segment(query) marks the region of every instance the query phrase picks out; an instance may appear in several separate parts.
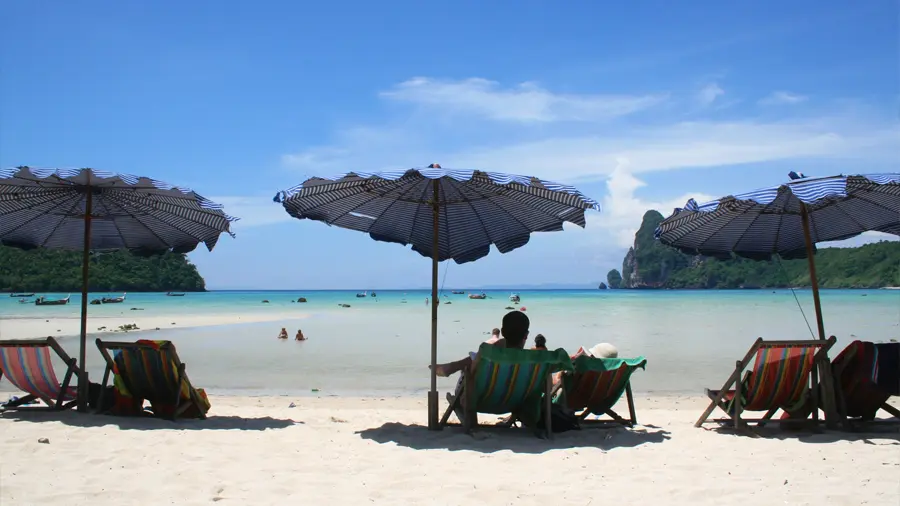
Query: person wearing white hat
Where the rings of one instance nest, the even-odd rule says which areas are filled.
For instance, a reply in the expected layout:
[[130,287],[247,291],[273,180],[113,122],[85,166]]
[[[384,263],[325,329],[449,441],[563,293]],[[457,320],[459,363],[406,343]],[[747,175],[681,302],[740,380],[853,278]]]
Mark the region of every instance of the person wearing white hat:
[[[579,356],[584,355],[595,358],[617,358],[618,354],[616,347],[609,343],[599,343],[589,348],[582,346],[570,357],[573,361]],[[562,372],[558,372],[553,374],[553,380],[554,384],[560,384],[562,380]]]
[[587,350],[587,354],[595,358],[617,358],[618,354],[617,350],[615,346],[609,343],[600,343],[595,345]]

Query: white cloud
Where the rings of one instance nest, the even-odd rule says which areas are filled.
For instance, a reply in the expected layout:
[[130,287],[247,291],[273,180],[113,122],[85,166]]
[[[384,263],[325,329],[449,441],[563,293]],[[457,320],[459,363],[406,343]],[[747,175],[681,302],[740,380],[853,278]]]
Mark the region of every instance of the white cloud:
[[287,156],[286,160],[312,173],[326,173],[360,167],[370,170],[386,167],[420,166],[436,161],[447,167],[469,167],[536,175],[556,180],[601,179],[608,175],[621,159],[627,162],[630,172],[637,173],[695,167],[711,167],[801,159],[840,157],[865,159],[893,157],[893,148],[900,139],[900,130],[895,126],[860,123],[849,117],[840,116],[833,118],[813,118],[788,121],[707,121],[674,123],[647,127],[622,128],[603,134],[552,135],[517,143],[514,136],[485,139],[472,138],[470,146],[454,149],[441,146],[440,139],[421,139],[412,131],[408,140],[403,131],[396,131],[394,140],[342,139],[349,144],[312,148],[307,151]]
[[785,91],[776,91],[771,94],[759,100],[758,104],[765,105],[791,105],[800,103],[806,101],[809,97]]
[[[331,143],[282,156],[285,164],[310,174],[327,175],[361,168],[365,170],[419,166],[437,161],[446,167],[470,167],[537,175],[557,180],[604,179],[622,159],[632,173],[696,167],[708,167],[807,159],[845,158],[860,161],[894,158],[900,130],[890,119],[861,103],[835,103],[831,109],[780,118],[758,118],[730,113],[730,119],[712,120],[693,110],[696,121],[684,121],[684,111],[672,110],[683,106],[690,110],[689,101],[670,100],[665,107],[658,107],[653,117],[617,116],[649,107],[667,94],[626,96],[557,94],[529,83],[507,89],[494,82],[476,78],[451,81],[416,78],[404,82],[379,95],[385,100],[409,102],[428,109],[428,114],[409,113],[377,123],[337,131]],[[717,99],[723,92],[715,82],[700,93],[720,111]],[[452,121],[434,121],[441,114],[452,115]],[[584,119],[576,122],[553,122],[553,120]]]
[[511,88],[504,88],[497,82],[479,78],[472,78],[455,81],[417,77],[401,83],[381,93],[381,97],[396,101],[407,102],[429,109],[452,114],[467,113],[493,120],[523,122],[594,121],[615,118],[632,114],[661,103],[667,98],[667,94],[647,95],[593,95],[555,94],[533,83],[527,82]]
[[705,107],[713,104],[719,97],[724,95],[725,91],[716,83],[710,83],[703,87],[697,94],[696,98],[700,105]]
[[273,195],[247,196],[226,196],[210,197],[212,201],[222,205],[226,214],[240,219],[232,225],[233,231],[239,231],[244,228],[267,225],[287,221],[293,219],[284,209],[281,205],[272,201]]
[[690,197],[702,203],[714,199],[715,197],[700,193],[686,193],[661,200],[653,201],[641,199],[635,193],[647,184],[633,175],[628,169],[628,163],[621,159],[611,172],[606,182],[607,194],[602,200],[602,214],[592,213],[588,216],[590,221],[587,229],[599,232],[594,238],[599,242],[607,242],[610,238],[613,244],[620,248],[627,248],[633,245],[635,233],[640,226],[644,214],[649,210],[654,209],[667,216],[677,207],[683,207]]

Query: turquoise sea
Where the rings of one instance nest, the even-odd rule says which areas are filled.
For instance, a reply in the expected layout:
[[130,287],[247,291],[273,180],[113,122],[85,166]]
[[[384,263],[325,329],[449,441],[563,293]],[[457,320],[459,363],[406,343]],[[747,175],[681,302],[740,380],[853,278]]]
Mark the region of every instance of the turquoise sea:
[[[131,293],[124,304],[89,306],[89,329],[94,330],[110,317],[171,318],[174,324],[179,317],[248,315],[265,322],[97,335],[107,340],[166,339],[174,341],[193,383],[214,393],[249,395],[424,395],[429,383],[430,307],[425,302],[431,292],[426,290],[376,290],[377,296],[357,297],[354,291],[216,291],[171,298],[159,293]],[[619,348],[620,357],[643,355],[648,359],[647,369],[633,376],[635,391],[657,393],[701,393],[704,387],[719,387],[756,337],[779,339],[809,339],[815,324],[810,290],[680,291],[584,290],[520,291],[521,303],[509,303],[510,291],[486,290],[487,300],[470,300],[466,295],[442,294],[439,315],[439,361],[452,361],[475,349],[499,323],[508,306],[525,307],[533,325],[531,335],[544,334],[551,348],[562,347],[573,353],[579,347],[608,341]],[[832,356],[855,338],[874,341],[900,340],[900,290],[826,290],[821,292],[826,332],[839,338]],[[74,293],[68,306],[39,306],[23,304],[8,296],[0,297],[0,338],[4,327],[23,319],[78,318],[80,296]],[[93,382],[102,379],[102,360],[90,336],[87,363]],[[299,327],[310,340],[303,342],[276,340],[280,327],[286,327],[292,337]],[[78,337],[64,336],[60,340],[72,356],[77,356]],[[441,380],[442,391],[450,389],[455,380]],[[96,293],[89,298],[122,295],[114,293]],[[0,390],[9,391],[8,383],[0,380]],[[54,298],[68,294],[38,294]],[[305,296],[307,303],[291,302]]]

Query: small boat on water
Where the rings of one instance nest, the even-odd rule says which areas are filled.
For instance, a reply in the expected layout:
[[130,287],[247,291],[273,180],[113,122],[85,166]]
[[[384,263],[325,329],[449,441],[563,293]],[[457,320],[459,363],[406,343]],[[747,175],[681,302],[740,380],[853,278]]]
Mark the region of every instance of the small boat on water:
[[122,293],[124,294],[120,297],[104,297],[100,300],[104,304],[119,303],[125,302],[127,293]]
[[89,302],[90,305],[101,305],[102,303],[101,299],[94,299]]
[[166,296],[175,297],[181,297],[185,296],[185,293],[178,293],[172,292],[168,292],[167,291]]
[[470,299],[482,300],[487,298],[486,294],[482,293],[480,294],[469,294],[468,297]]
[[452,294],[465,294],[465,291],[451,291]]
[[358,298],[363,298],[368,296],[368,292],[363,292],[361,293],[357,293],[356,296]]
[[376,292],[372,292],[370,295],[371,297],[375,297],[377,296]]
[[509,301],[513,303],[519,303],[521,299],[520,298],[519,294],[515,293],[514,293],[509,296]]
[[36,294],[34,293],[11,293],[9,297],[13,298],[32,297]]
[[45,297],[41,296],[34,300],[35,305],[43,306],[46,305],[64,305],[68,304],[70,296],[68,294],[66,298],[54,300],[50,299],[46,299]]

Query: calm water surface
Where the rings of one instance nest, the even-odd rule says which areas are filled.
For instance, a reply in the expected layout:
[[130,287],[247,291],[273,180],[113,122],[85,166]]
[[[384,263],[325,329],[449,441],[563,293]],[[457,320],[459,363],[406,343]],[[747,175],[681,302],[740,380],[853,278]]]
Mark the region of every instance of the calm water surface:
[[[132,340],[144,337],[173,340],[194,384],[215,393],[250,395],[305,395],[318,388],[318,395],[424,395],[429,383],[430,307],[425,304],[428,291],[377,291],[377,297],[358,298],[348,291],[190,293],[185,297],[167,297],[162,294],[129,294],[126,304],[89,307],[93,329],[100,318],[125,315],[131,307],[144,308],[138,317],[199,314],[267,313],[278,319],[273,322],[120,334],[104,334],[103,339]],[[551,348],[562,347],[574,353],[578,346],[607,342],[617,345],[621,357],[643,355],[648,359],[647,369],[633,376],[634,389],[641,392],[697,393],[706,387],[719,387],[757,336],[773,339],[809,339],[810,331],[794,295],[798,298],[812,328],[816,329],[810,290],[682,291],[590,291],[527,291],[519,293],[532,323],[531,336],[544,333]],[[832,356],[853,339],[880,341],[900,338],[900,290],[827,290],[822,293],[826,332],[839,338]],[[477,348],[492,327],[500,326],[510,291],[487,291],[488,300],[469,300],[466,295],[444,295],[439,313],[439,361],[451,361]],[[25,305],[7,297],[0,298],[0,331],[4,320],[24,318],[78,317],[79,296],[73,293],[70,305],[58,307]],[[92,343],[88,351],[88,369],[94,382],[102,379],[102,359]],[[309,342],[277,341],[277,331],[284,325],[292,335],[301,327]],[[77,338],[67,336],[60,341],[73,356],[77,356]],[[442,391],[452,388],[454,379],[441,381]],[[302,296],[310,301],[304,305],[291,302]],[[3,380],[0,390],[9,391],[9,384]]]

